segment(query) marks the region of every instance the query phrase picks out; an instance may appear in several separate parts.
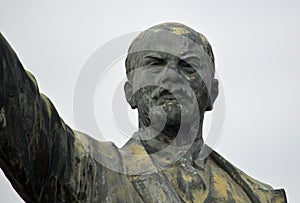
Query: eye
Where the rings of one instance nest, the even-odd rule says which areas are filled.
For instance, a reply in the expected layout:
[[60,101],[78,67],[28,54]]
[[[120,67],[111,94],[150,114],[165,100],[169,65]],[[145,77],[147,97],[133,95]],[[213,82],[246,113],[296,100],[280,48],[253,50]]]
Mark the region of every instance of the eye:
[[149,56],[147,56],[145,61],[144,65],[149,66],[161,66],[165,65],[165,60],[160,58]]
[[152,61],[151,65],[164,65],[164,60],[160,59],[155,59],[157,60]]
[[194,74],[196,71],[190,64],[185,61],[181,60],[179,64],[180,68],[181,71],[186,74]]

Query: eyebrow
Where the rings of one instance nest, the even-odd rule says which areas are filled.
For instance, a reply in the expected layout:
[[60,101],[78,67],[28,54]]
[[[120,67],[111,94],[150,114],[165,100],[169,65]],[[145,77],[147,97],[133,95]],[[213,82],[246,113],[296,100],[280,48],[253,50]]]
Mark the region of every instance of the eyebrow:
[[185,57],[179,58],[184,61],[194,60],[192,59],[201,60],[201,58],[197,56],[189,56]]
[[148,58],[157,59],[161,59],[164,58],[160,55],[156,53],[150,53],[146,55],[142,58]]
[[[148,59],[146,58],[153,59],[163,59],[163,56],[159,53],[151,52],[153,53],[149,53],[147,54],[142,58]],[[196,55],[191,55],[189,56],[185,56],[181,57],[177,56],[180,60],[186,61],[193,60],[198,60],[200,61],[201,59],[202,58]]]

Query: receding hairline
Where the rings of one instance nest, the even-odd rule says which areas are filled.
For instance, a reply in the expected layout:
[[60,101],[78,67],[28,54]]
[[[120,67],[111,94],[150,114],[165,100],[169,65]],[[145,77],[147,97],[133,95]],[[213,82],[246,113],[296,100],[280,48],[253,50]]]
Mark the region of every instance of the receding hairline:
[[143,39],[144,39],[145,35],[147,32],[164,31],[174,34],[186,37],[190,40],[199,45],[211,60],[214,67],[215,61],[214,56],[211,45],[210,44],[207,39],[204,35],[185,25],[180,23],[174,22],[166,22],[168,23],[163,23],[156,25],[153,26],[141,32],[132,42],[129,47],[128,51],[128,55],[127,55],[125,64],[126,68],[126,74],[127,74],[132,70],[133,62],[137,62],[138,58],[136,53],[132,51],[132,47],[139,41]]

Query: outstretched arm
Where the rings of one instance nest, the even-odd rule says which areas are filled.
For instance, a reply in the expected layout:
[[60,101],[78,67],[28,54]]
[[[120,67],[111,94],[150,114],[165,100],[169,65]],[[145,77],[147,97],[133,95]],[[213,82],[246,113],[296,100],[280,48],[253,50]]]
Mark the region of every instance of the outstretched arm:
[[[38,87],[34,78],[29,72],[25,71],[13,50],[0,33],[0,166],[3,171],[12,184],[14,188],[26,202],[40,202],[43,200],[59,199],[58,195],[64,196],[60,190],[65,186],[61,185],[71,178],[72,169],[76,161],[75,159],[81,160],[84,155],[84,150],[80,150],[80,143],[76,143],[74,133],[60,118],[57,112],[47,97],[39,93]],[[67,169],[70,173],[69,175],[63,174]],[[69,201],[73,198],[71,194],[68,194]],[[64,194],[69,191],[63,191]]]
[[127,176],[104,167],[96,160],[105,160],[111,164],[122,168],[122,162],[117,149],[112,143],[106,142],[98,142],[86,135],[74,131],[64,124],[51,102],[46,96],[39,93],[37,84],[33,76],[23,68],[15,53],[0,33],[0,166],[14,188],[26,202],[106,202],[107,198],[111,199],[111,202],[141,202],[141,200],[134,190],[131,190],[131,185],[128,181]]

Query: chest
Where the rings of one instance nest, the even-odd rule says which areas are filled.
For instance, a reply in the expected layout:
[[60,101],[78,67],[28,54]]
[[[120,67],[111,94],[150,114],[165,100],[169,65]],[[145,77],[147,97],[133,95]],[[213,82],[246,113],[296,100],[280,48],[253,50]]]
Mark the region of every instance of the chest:
[[170,167],[157,173],[140,176],[132,181],[133,186],[138,193],[142,198],[144,202],[237,202],[235,203],[244,202],[251,202],[240,186],[231,179],[229,175],[220,168],[215,165],[210,163],[206,164],[205,168],[200,169],[187,162],[183,162],[175,166]]

